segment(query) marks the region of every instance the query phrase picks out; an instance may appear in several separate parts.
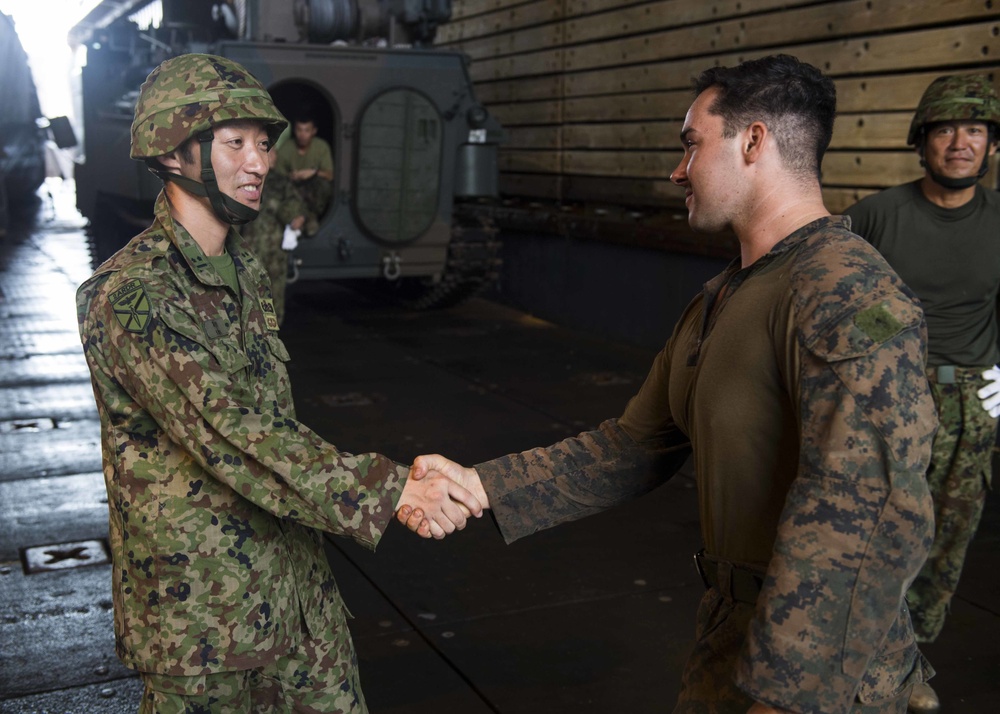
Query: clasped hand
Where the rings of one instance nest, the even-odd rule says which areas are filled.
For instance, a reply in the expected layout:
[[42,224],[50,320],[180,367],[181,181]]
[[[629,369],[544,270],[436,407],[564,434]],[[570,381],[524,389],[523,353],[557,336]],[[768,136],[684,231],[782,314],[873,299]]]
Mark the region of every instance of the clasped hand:
[[489,508],[489,501],[477,472],[437,454],[418,456],[412,466],[396,511],[397,519],[408,528],[422,537],[440,539],[453,532],[464,528],[470,516],[481,517],[484,508]]

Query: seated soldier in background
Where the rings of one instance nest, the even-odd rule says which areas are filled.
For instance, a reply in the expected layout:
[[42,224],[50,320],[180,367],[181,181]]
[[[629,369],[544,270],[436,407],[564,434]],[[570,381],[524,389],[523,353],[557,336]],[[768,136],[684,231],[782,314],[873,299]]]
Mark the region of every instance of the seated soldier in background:
[[298,192],[307,210],[307,219],[318,220],[325,212],[331,200],[333,185],[333,161],[331,147],[325,140],[317,136],[318,129],[316,121],[310,110],[304,108],[293,121],[292,142],[285,137],[278,143],[276,171],[286,175]]

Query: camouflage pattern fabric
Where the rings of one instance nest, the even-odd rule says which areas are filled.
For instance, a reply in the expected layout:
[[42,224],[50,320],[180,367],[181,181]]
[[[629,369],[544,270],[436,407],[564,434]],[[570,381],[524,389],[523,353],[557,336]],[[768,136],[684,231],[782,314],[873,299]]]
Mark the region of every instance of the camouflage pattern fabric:
[[928,374],[941,425],[934,441],[931,464],[926,475],[935,505],[935,536],[930,555],[907,594],[915,631],[919,641],[934,642],[943,627],[951,600],[957,588],[967,551],[980,521],[991,476],[991,460],[998,422],[984,410],[976,393],[986,383],[981,376],[982,368],[957,368],[955,384],[939,384],[932,369]]
[[288,264],[288,253],[281,248],[284,227],[298,216],[306,216],[306,211],[298,193],[287,177],[273,170],[266,178],[258,217],[242,228],[241,233],[265,268],[270,280],[274,309],[279,325],[283,322]]
[[[306,215],[308,224],[317,225],[326,212],[333,195],[333,183],[319,176],[315,176],[304,181],[294,184],[300,198],[307,210]],[[315,232],[306,231],[305,235],[311,235]]]
[[[698,608],[696,623],[695,644],[686,662],[682,677],[682,690],[672,714],[745,714],[753,703],[753,699],[736,687],[719,687],[718,682],[730,679],[737,664],[736,656],[754,614],[754,606],[725,597],[713,588],[706,592]],[[862,684],[858,702],[851,711],[855,714],[905,714],[911,687],[904,687],[897,696],[871,705],[862,703],[868,698],[866,690],[878,692],[883,688],[877,680],[878,672],[873,672]],[[899,635],[906,636],[902,630]]]
[[319,639],[307,639],[288,653],[279,655],[273,663],[258,669],[184,677],[142,674],[145,688],[139,714],[194,712],[204,714],[229,714],[253,712],[257,714],[288,714],[293,711],[304,714],[328,714],[333,711],[348,714],[368,714],[357,673],[357,659],[345,622],[340,622],[330,633],[321,633]]
[[202,54],[185,54],[165,61],[151,72],[141,87],[131,130],[131,159],[160,157],[175,150],[191,137],[222,122],[237,119],[262,120],[273,145],[287,125],[287,121],[274,106],[270,96],[258,80],[240,65],[227,58]]
[[[745,270],[736,261],[692,302],[621,418],[561,443],[476,465],[506,541],[601,510],[646,491],[670,477],[687,449],[692,450],[698,482],[702,534],[707,553],[719,560],[756,566],[767,573],[752,616],[741,615],[715,640],[704,628],[693,652],[715,652],[718,666],[709,667],[695,692],[692,676],[686,677],[678,713],[745,712],[746,697],[805,714],[895,713],[909,688],[932,673],[916,646],[904,594],[929,552],[933,530],[932,502],[924,476],[938,422],[924,371],[926,328],[918,301],[872,247],[846,229],[846,219],[829,217],[802,227]],[[695,658],[686,672],[708,666]]]
[[979,74],[941,76],[934,80],[925,91],[919,103],[909,129],[907,141],[908,145],[916,145],[922,129],[927,124],[946,121],[980,121],[1000,125],[1000,101],[995,92],[988,76]]
[[317,529],[349,537],[373,549],[393,514],[408,469],[374,453],[355,455],[342,452],[297,421],[286,366],[288,354],[279,337],[263,268],[232,229],[225,245],[236,267],[241,295],[233,294],[184,228],[172,220],[165,192],[156,202],[154,224],[98,269],[77,291],[80,332],[101,419],[105,482],[108,491],[116,642],[119,656],[126,665],[148,673],[189,676],[267,666],[308,638],[343,629],[343,602],[323,552]]

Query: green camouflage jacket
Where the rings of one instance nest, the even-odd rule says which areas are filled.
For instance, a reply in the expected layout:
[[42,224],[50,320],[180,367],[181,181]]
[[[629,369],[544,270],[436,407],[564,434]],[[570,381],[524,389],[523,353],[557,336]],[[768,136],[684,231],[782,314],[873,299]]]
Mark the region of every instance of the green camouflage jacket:
[[698,483],[701,528],[706,552],[722,560],[751,565],[766,573],[747,637],[731,642],[735,670],[715,684],[719,691],[739,687],[731,699],[747,696],[794,712],[840,714],[895,697],[928,674],[915,642],[903,595],[928,554],[933,534],[932,504],[924,476],[938,422],[924,371],[926,328],[918,301],[872,247],[846,229],[846,219],[825,218],[794,232],[747,269],[736,261],[689,305],[641,388],[619,419],[560,443],[476,465],[506,541],[602,510],[663,484],[692,451]]
[[342,600],[324,555],[317,529],[342,535],[374,548],[392,515],[407,469],[378,454],[344,454],[296,420],[285,362],[289,356],[278,335],[263,269],[234,230],[226,240],[238,273],[241,295],[234,295],[184,228],[172,220],[164,193],[156,203],[154,224],[98,269],[78,290],[79,326],[101,420],[104,469],[109,502],[116,640],[120,658],[132,668],[169,675],[193,675],[260,666],[298,643],[304,626],[313,634],[327,629],[341,616]]

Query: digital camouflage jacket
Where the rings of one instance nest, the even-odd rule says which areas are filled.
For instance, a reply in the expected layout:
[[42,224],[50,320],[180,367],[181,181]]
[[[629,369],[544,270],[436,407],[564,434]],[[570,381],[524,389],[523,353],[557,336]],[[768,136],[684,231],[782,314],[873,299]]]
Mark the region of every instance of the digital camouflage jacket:
[[[641,388],[619,419],[561,443],[477,465],[498,523],[507,541],[610,507],[662,484],[692,452],[698,484],[701,529],[706,551],[714,557],[767,571],[747,635],[731,641],[733,670],[714,685],[719,692],[736,687],[749,697],[799,713],[844,714],[859,706],[899,697],[906,687],[926,676],[903,597],[925,558],[932,540],[932,505],[924,477],[937,420],[924,372],[926,329],[918,302],[873,248],[847,230],[843,219],[824,218],[794,232],[747,269],[735,262],[690,303]],[[723,711],[695,704],[691,711]],[[744,702],[724,711],[747,711]]]
[[233,294],[184,228],[172,220],[164,193],[155,206],[155,223],[97,270],[78,291],[78,318],[101,420],[105,479],[108,492],[117,649],[124,663],[139,670],[171,675],[193,675],[261,666],[296,644],[304,633],[328,630],[341,616],[342,602],[315,529],[347,536],[373,549],[392,516],[407,470],[379,454],[344,454],[296,420],[286,366],[288,354],[278,335],[262,267],[233,230],[226,243],[237,270],[241,295]]

